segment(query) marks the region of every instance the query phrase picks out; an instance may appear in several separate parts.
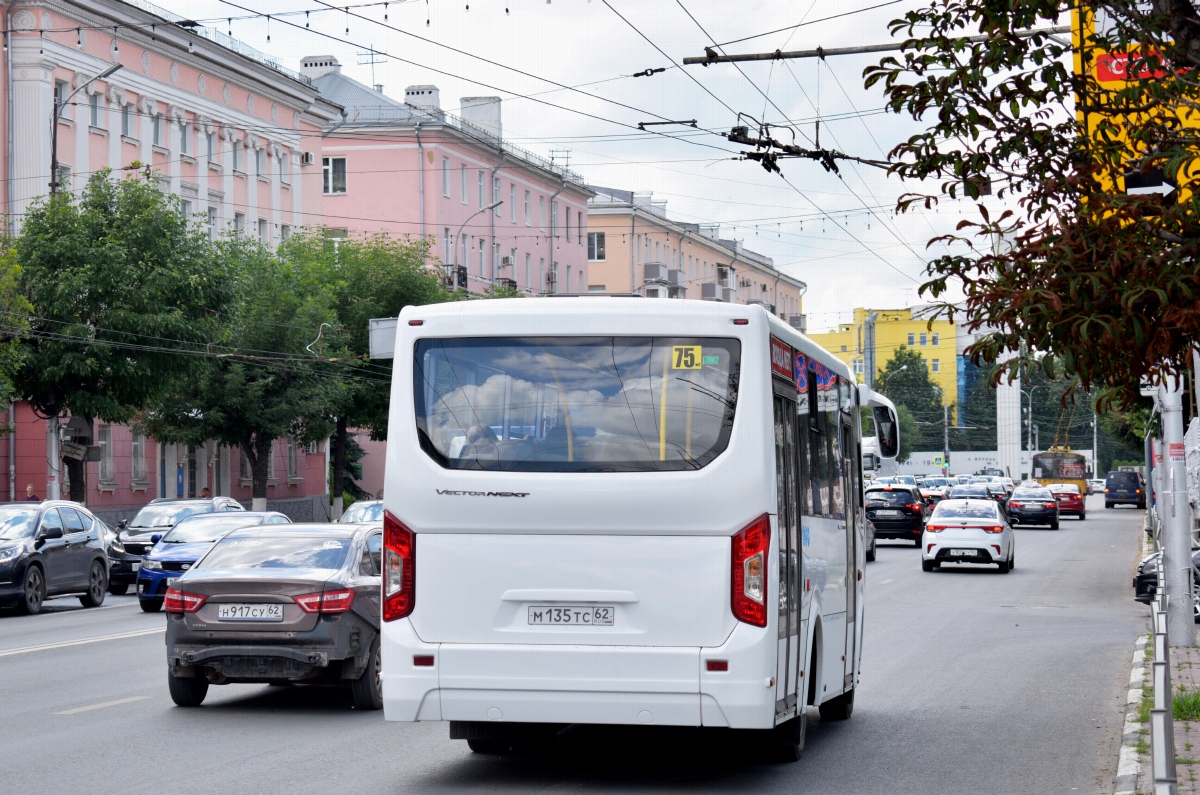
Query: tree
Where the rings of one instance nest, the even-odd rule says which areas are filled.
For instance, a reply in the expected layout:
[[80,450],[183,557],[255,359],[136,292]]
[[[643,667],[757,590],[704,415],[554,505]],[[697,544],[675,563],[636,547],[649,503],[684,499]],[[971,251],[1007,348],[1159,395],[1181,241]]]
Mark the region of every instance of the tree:
[[280,250],[280,255],[303,268],[320,274],[326,283],[340,327],[344,330],[343,341],[356,377],[346,383],[339,402],[331,406],[332,500],[334,517],[340,516],[348,463],[349,428],[368,429],[372,439],[381,440],[386,436],[390,405],[391,360],[369,360],[369,321],[373,318],[396,317],[404,307],[445,300],[446,295],[436,275],[425,267],[429,243],[405,238],[397,239],[379,235],[334,241],[317,232],[292,237]]
[[327,419],[344,398],[347,385],[360,377],[353,367],[345,365],[346,352],[334,306],[333,292],[320,271],[278,257],[259,244],[243,239],[228,239],[215,244],[216,254],[237,276],[236,302],[229,313],[222,315],[218,344],[213,346],[213,356],[192,363],[191,371],[143,417],[139,425],[148,433],[165,442],[200,444],[209,439],[240,448],[250,464],[254,508],[264,510],[273,440],[290,435],[299,443],[325,439],[331,430]]
[[908,407],[918,430],[918,443],[926,449],[942,450],[943,439],[944,415],[940,390],[929,377],[929,369],[922,355],[914,349],[901,345],[879,373],[875,381],[879,391],[898,405],[902,403]]
[[[213,257],[210,241],[182,214],[177,197],[165,195],[147,175],[116,180],[107,170],[95,174],[77,197],[66,191],[33,204],[14,243],[21,292],[34,308],[27,336],[20,342],[19,364],[13,377],[15,391],[44,416],[57,417],[65,410],[90,421],[98,417],[111,422],[127,422],[174,386],[175,379],[193,370],[205,344],[215,337],[218,315],[231,303],[234,283],[223,260]],[[86,497],[82,461],[67,459],[71,498],[80,502]],[[0,303],[6,292],[0,283]]]
[[[363,477],[363,470],[361,460],[365,455],[363,448],[359,445],[354,436],[350,436],[346,441],[345,452],[345,465],[341,472],[343,491],[343,495],[349,497],[350,501],[346,507],[359,500],[372,499],[374,495],[369,494],[356,482]],[[335,476],[332,459],[330,465],[330,475],[331,479]]]
[[898,432],[899,450],[896,460],[899,464],[906,462],[914,451],[918,448],[921,442],[921,433],[913,412],[905,405],[896,403],[896,408],[898,424]]
[[[947,196],[977,198],[990,188],[997,198],[1016,199],[1014,207],[995,217],[980,202],[978,219],[965,221],[942,241],[963,243],[971,248],[932,260],[923,292],[939,299],[954,282],[963,284],[965,324],[970,331],[987,330],[967,352],[974,362],[998,362],[1006,352],[1021,352],[1001,365],[995,379],[1037,366],[1053,378],[1057,363],[1085,386],[1110,386],[1112,397],[1124,403],[1136,399],[1139,379],[1180,373],[1200,335],[1200,269],[1200,197],[1196,195],[1198,129],[1189,118],[1200,105],[1200,17],[1193,3],[1180,0],[1102,0],[1082,6],[1096,12],[1102,23],[1086,35],[1078,55],[1084,68],[1076,75],[1071,45],[1054,35],[1027,31],[1056,25],[1061,14],[1079,6],[1051,0],[998,3],[989,0],[935,1],[890,23],[893,35],[909,35],[902,56],[888,57],[864,72],[866,86],[882,85],[890,110],[920,119],[933,116],[929,127],[896,147],[890,154],[891,172],[915,184],[928,179],[934,188],[902,197],[898,209],[932,205]],[[1171,197],[1120,191],[1125,174],[1164,175],[1180,187]],[[1122,84],[1100,83],[1096,66],[1105,51],[1126,59],[1125,72],[1136,77]],[[989,40],[969,43],[963,36],[984,33]]]

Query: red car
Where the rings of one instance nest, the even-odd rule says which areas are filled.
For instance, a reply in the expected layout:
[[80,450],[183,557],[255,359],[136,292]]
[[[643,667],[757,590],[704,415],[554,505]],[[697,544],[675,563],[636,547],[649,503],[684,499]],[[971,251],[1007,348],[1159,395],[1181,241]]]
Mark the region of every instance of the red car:
[[1084,497],[1078,486],[1071,484],[1053,484],[1048,487],[1054,495],[1058,504],[1060,515],[1075,515],[1081,520],[1086,519],[1086,511]]

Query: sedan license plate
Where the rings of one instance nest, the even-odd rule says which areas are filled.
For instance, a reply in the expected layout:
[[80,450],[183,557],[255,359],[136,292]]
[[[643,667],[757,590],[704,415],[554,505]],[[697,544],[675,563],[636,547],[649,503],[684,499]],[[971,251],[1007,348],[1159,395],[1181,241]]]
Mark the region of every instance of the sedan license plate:
[[132,570],[133,572],[137,572],[141,569],[141,565],[142,564],[134,562],[136,563],[132,563]]
[[255,604],[232,603],[218,605],[217,619],[221,621],[276,622],[281,622],[283,618],[283,604]]
[[532,605],[528,607],[528,625],[585,626],[613,626],[616,609],[612,606],[566,606]]
[[901,516],[901,511],[893,509],[881,509],[876,511],[876,515],[881,516]]
[[978,554],[977,550],[971,549],[952,549],[949,553],[953,556],[975,556]]

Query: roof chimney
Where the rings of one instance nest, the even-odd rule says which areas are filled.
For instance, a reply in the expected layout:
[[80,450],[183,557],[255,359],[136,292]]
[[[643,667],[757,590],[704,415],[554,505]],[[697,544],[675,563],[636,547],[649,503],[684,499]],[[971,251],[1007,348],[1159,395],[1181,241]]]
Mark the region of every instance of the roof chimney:
[[440,91],[435,85],[415,85],[405,88],[405,102],[416,107],[425,109],[440,110]]
[[494,96],[484,97],[463,97],[460,101],[460,114],[462,118],[498,138],[502,138],[501,98]]
[[301,74],[312,79],[331,73],[341,73],[341,63],[332,55],[318,55],[316,56],[307,56],[301,59]]
[[378,93],[382,94],[383,92],[383,88],[384,88],[382,84],[375,84],[374,86],[374,90]]

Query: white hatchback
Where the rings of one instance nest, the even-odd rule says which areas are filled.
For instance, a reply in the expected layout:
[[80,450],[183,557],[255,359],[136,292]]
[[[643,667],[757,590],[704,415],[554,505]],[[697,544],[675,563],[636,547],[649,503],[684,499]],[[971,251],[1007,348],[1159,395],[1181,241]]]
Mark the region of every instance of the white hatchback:
[[930,573],[943,564],[955,563],[998,564],[1001,573],[1006,573],[1015,567],[1015,538],[1009,523],[995,501],[984,499],[948,499],[940,502],[928,520],[922,536],[923,570]]

